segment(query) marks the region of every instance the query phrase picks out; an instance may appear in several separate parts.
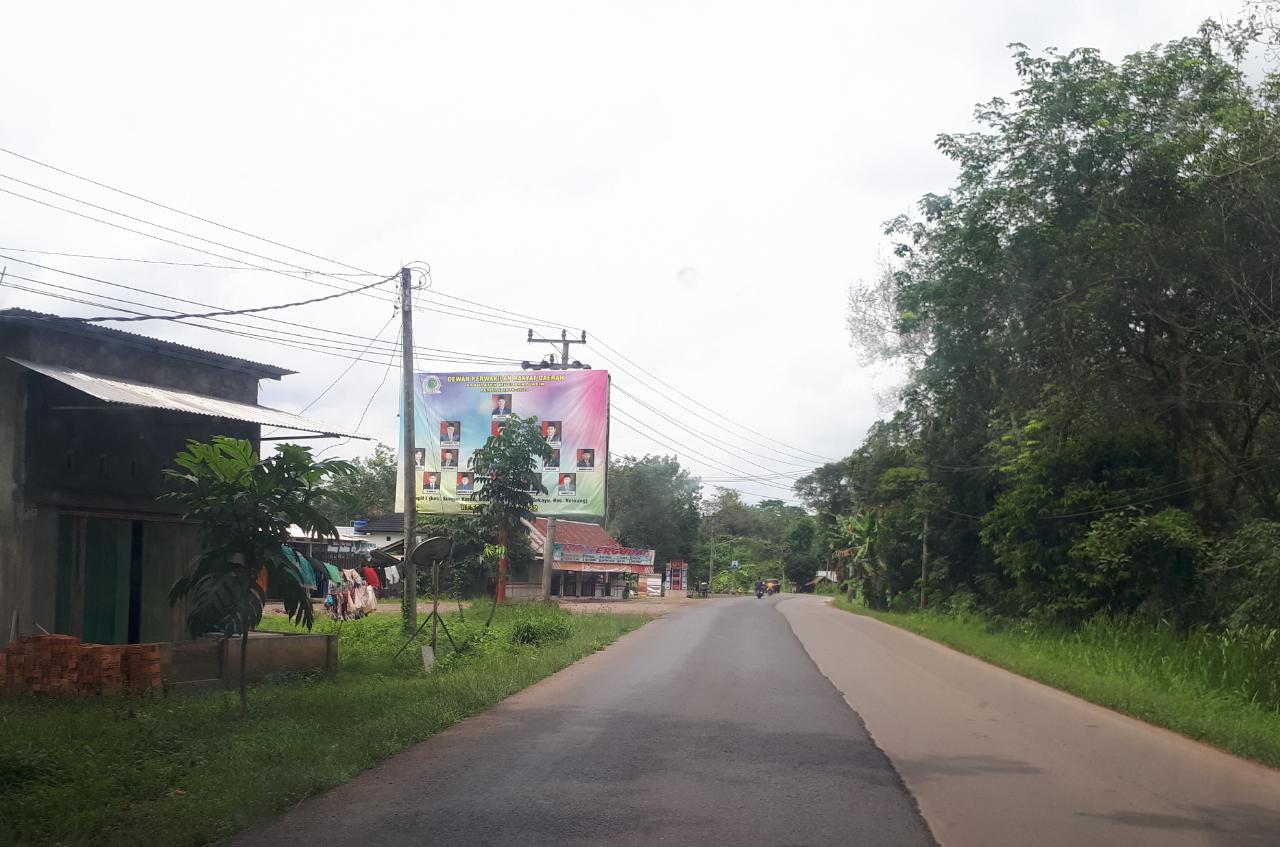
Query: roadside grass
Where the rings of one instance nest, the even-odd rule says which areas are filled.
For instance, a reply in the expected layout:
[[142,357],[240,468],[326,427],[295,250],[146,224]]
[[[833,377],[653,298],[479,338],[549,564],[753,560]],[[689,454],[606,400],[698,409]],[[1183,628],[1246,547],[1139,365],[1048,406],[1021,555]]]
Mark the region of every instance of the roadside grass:
[[1280,640],[1275,632],[1185,633],[1124,618],[1098,618],[1073,631],[1021,622],[1006,623],[972,615],[876,612],[855,605],[840,595],[833,602],[840,609],[868,616],[923,636],[1006,669],[1102,705],[1272,767],[1280,767]]
[[[340,631],[339,673],[252,686],[248,719],[238,719],[234,691],[83,701],[6,693],[0,702],[0,844],[63,845],[204,845],[286,810],[307,797],[344,782],[383,759],[493,704],[608,644],[648,620],[636,615],[573,616],[559,609],[517,604],[499,608],[489,635],[482,634],[484,615],[446,616],[451,632],[471,647],[465,655],[454,657],[446,646],[435,673],[423,674],[416,644],[394,662],[390,656],[403,643],[398,615],[380,614],[344,624],[317,620],[316,632]],[[286,618],[265,618],[263,629],[292,630]]]

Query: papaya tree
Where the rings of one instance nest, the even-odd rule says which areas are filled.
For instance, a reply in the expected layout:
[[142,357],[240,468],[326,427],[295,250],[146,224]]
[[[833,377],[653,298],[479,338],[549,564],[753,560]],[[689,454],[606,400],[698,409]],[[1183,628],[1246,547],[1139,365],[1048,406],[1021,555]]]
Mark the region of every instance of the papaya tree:
[[309,448],[280,443],[274,455],[261,459],[248,440],[217,436],[209,443],[190,441],[173,461],[178,468],[164,471],[175,489],[163,497],[183,506],[185,519],[201,524],[201,547],[190,567],[170,590],[171,604],[187,600],[187,628],[194,638],[215,630],[240,636],[240,714],[247,713],[246,664],[248,633],[261,621],[267,583],[279,594],[290,620],[310,628],[314,620],[310,600],[298,567],[284,552],[292,524],[317,537],[337,539],[337,529],[322,511],[322,500],[340,495],[331,486],[351,472],[351,465],[343,460],[316,461]]

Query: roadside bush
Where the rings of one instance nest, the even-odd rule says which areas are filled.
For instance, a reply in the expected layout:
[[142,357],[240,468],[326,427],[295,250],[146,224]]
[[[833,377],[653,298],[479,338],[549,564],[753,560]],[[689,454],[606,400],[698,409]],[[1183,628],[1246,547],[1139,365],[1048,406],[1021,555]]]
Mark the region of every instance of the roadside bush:
[[1210,556],[1204,572],[1206,595],[1211,601],[1210,618],[1228,623],[1232,627],[1259,627],[1272,630],[1280,629],[1280,521],[1254,520],[1218,544]]
[[517,613],[511,627],[509,639],[512,644],[538,645],[564,640],[570,637],[575,629],[572,614],[561,609],[532,604],[523,604]]

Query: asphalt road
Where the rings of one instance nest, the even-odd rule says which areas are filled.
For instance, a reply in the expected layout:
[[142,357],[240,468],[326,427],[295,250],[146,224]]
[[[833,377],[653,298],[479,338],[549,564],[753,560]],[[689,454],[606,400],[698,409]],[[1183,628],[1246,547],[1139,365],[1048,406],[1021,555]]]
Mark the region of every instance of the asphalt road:
[[1035,683],[886,624],[831,608],[818,597],[791,597],[777,605],[818,666],[846,696],[912,792],[938,841],[945,847],[1063,847],[1117,845],[1131,847],[1275,847],[1280,844],[1280,773]]
[[778,598],[705,601],[659,618],[605,650],[393,758],[327,794],[308,801],[272,823],[243,833],[233,844],[278,847],[301,836],[328,845],[651,845],[933,845],[933,837],[888,759],[872,741],[858,716],[816,667],[777,610]]

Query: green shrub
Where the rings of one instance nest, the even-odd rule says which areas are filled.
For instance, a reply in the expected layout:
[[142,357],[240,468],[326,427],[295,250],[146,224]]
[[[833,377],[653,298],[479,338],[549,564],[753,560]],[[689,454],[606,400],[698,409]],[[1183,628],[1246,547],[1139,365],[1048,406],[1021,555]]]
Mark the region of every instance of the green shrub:
[[512,623],[509,637],[512,644],[538,645],[564,640],[570,637],[574,630],[574,620],[572,614],[561,609],[531,604],[523,604]]

